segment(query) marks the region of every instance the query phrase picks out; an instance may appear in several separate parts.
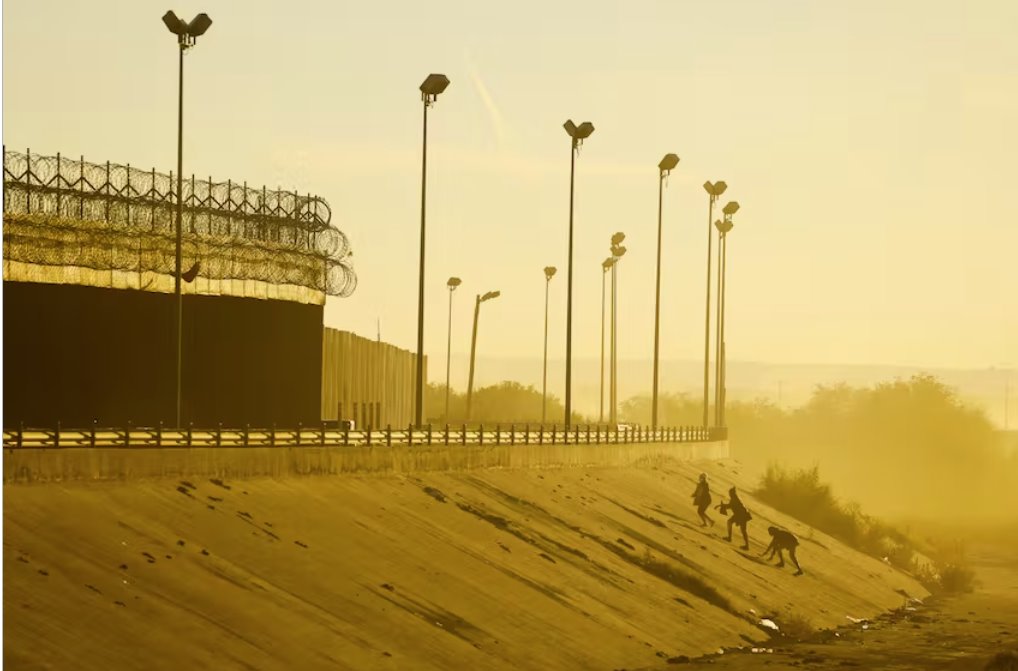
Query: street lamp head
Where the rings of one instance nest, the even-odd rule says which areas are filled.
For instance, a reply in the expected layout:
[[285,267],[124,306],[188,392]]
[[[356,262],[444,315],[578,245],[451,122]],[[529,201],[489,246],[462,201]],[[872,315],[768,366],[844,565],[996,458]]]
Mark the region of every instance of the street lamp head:
[[200,13],[187,25],[187,32],[192,38],[203,35],[212,24],[212,21],[206,13]]
[[611,251],[614,257],[619,258],[625,255],[627,248],[621,245],[617,245],[612,247]]
[[666,173],[676,167],[681,159],[674,153],[669,153],[664,156],[658,166],[662,173]]
[[557,271],[557,267],[550,266],[544,268],[544,272],[546,279],[550,281]]
[[452,290],[455,290],[462,282],[460,278],[456,277],[450,277],[447,282],[447,286]]
[[565,122],[563,126],[569,135],[576,141],[581,141],[589,137],[595,129],[591,122],[583,122],[578,126],[570,119]]
[[442,93],[448,87],[450,80],[443,74],[430,74],[420,86],[420,90],[424,96],[433,98]]
[[727,184],[723,181],[719,181],[712,183],[710,181],[706,181],[703,186],[709,195],[716,198],[723,194],[727,188]]
[[188,25],[176,16],[176,15],[171,9],[163,15],[162,20],[171,33],[173,33],[179,36],[186,34],[188,29]]
[[500,291],[489,291],[483,295],[480,299],[481,302],[484,302],[488,300],[496,298],[500,296]]
[[738,211],[740,207],[738,201],[731,201],[724,206],[723,211],[724,214],[730,216],[734,214]]
[[729,218],[724,220],[716,220],[714,225],[721,235],[727,234],[733,227],[733,224]]
[[616,260],[614,257],[607,257],[602,263],[603,272],[609,269],[615,264]]
[[618,245],[625,240],[626,235],[622,232],[617,232],[611,236],[611,244],[613,247]]

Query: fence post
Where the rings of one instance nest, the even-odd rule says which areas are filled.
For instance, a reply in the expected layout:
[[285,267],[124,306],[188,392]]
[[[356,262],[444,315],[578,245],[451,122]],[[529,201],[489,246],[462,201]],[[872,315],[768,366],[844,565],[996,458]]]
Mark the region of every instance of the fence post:
[[326,423],[322,420],[321,425],[320,446],[325,448],[326,442]]
[[530,436],[529,423],[525,424],[525,431],[524,444],[529,446]]
[[407,431],[407,442],[408,446],[413,446],[413,423],[409,423]]
[[462,445],[466,446],[467,442],[467,425],[464,423],[462,426],[461,439]]
[[366,425],[366,442],[367,446],[371,446],[371,441],[372,433],[370,424]]
[[484,442],[484,430],[483,423],[479,425],[478,435],[479,439],[479,445],[483,446]]
[[513,446],[515,445],[515,424],[511,422],[510,427],[510,445]]
[[450,426],[448,422],[445,425],[444,445],[448,446],[449,445],[450,433]]
[[189,422],[187,432],[186,434],[187,438],[187,445],[189,448],[193,446],[193,422]]
[[496,445],[501,445],[501,438],[500,425],[496,422],[495,435]]
[[[90,438],[90,447],[95,448],[96,444],[97,420],[93,418],[92,428]],[[20,431],[19,434],[19,448],[20,446]],[[23,426],[21,430],[23,431]]]
[[[23,447],[23,438],[24,428],[23,421],[19,421],[19,427],[17,437],[17,444],[18,449]],[[93,448],[94,446],[94,429],[93,431]]]
[[302,422],[298,422],[295,437],[295,446],[301,446]]
[[344,446],[349,446],[349,441],[350,427],[349,423],[344,423]]
[[156,447],[161,448],[162,447],[163,427],[163,423],[161,419],[157,424],[156,443]]
[[432,425],[430,422],[428,425],[427,439],[427,443],[430,447],[433,443],[433,438]]
[[61,424],[59,420],[57,420],[56,425],[56,430],[54,434],[54,448],[60,448],[60,438]]
[[222,442],[222,424],[220,421],[217,425],[216,440],[216,446],[221,448]]
[[244,427],[243,439],[243,443],[244,447],[249,447],[249,442],[250,424],[246,423]]
[[556,444],[557,435],[556,434],[556,426],[554,423],[551,428],[551,444],[554,445]]
[[124,434],[124,447],[130,447],[131,443],[131,435],[130,437],[131,429],[131,422],[132,421],[128,420]]
[[387,447],[391,447],[391,424],[387,424],[386,429],[386,443]]

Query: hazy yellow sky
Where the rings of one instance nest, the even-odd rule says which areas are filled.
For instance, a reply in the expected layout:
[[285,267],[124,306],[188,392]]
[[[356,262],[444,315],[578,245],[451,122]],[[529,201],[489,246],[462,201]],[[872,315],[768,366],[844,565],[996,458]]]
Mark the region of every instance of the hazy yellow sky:
[[[702,355],[707,200],[701,182],[723,178],[742,207],[729,243],[728,358],[773,362],[876,363],[963,367],[1018,364],[1018,129],[1018,1],[880,1],[610,2],[293,2],[189,0],[171,7],[184,17],[206,10],[215,23],[186,59],[185,172],[319,193],[331,201],[335,223],[352,239],[360,285],[353,298],[328,301],[326,323],[373,337],[379,318],[383,339],[413,349],[416,341],[421,111],[417,86],[429,72],[443,72],[453,81],[430,115],[427,346],[435,373],[444,369],[448,275],[462,276],[454,321],[454,352],[468,351],[473,294],[500,288],[503,297],[484,305],[480,346],[486,355],[541,356],[544,265],[560,266],[552,287],[551,357],[564,356],[569,139],[560,125],[568,118],[596,124],[577,164],[575,353],[595,357],[599,349],[600,269],[612,231],[626,231],[629,251],[620,269],[620,357],[651,356],[658,162],[669,151],[682,158],[665,191],[662,357],[698,360]],[[8,147],[169,169],[176,164],[176,47],[160,21],[166,2],[7,0],[3,6],[3,139]]]

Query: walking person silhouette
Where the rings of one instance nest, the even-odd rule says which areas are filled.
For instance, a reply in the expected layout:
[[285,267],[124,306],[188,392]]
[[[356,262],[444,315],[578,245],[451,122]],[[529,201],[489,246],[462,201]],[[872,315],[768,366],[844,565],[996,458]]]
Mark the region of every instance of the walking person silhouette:
[[692,496],[694,505],[701,520],[701,526],[714,526],[714,520],[707,515],[706,511],[712,501],[706,474],[701,474],[695,490]]
[[744,541],[743,550],[749,550],[749,544],[747,526],[752,517],[739,497],[735,487],[734,486],[729,489],[729,498],[728,502],[724,502],[718,507],[724,515],[729,509],[732,513],[727,522],[728,536],[724,539],[731,542],[732,536],[733,526],[738,526],[741,530]]

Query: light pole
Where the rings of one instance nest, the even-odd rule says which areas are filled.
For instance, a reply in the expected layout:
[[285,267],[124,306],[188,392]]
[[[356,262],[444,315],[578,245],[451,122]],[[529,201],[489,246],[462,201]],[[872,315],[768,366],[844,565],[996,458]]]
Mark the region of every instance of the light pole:
[[543,382],[542,387],[542,426],[546,423],[547,375],[548,335],[548,310],[550,281],[558,270],[554,267],[550,266],[544,268],[544,272],[546,280],[545,305],[544,336]]
[[610,399],[609,422],[613,425],[617,424],[617,350],[616,346],[617,334],[617,273],[618,263],[628,249],[620,244],[625,238],[625,233],[617,232],[612,236],[610,251],[614,261],[611,267],[612,281],[610,338],[610,382],[609,393]]
[[711,277],[712,237],[713,207],[718,197],[726,191],[727,185],[723,180],[712,183],[708,181],[703,185],[709,196],[709,209],[707,235],[708,246],[707,252],[706,291],[705,316],[705,338],[703,392],[703,413],[702,422],[704,427],[708,426],[709,398],[709,354]]
[[469,373],[467,400],[466,419],[468,422],[471,417],[473,385],[474,381],[475,359],[480,305],[484,302],[499,297],[501,291],[490,291],[482,295],[477,295],[475,304]]
[[571,377],[572,367],[571,363],[572,323],[573,249],[573,219],[574,203],[575,159],[582,142],[592,134],[594,127],[591,122],[584,122],[577,127],[572,120],[567,120],[563,126],[571,138],[571,159],[570,182],[569,217],[568,261],[567,294],[567,327],[566,360],[565,411],[565,426],[569,427],[571,423],[572,402],[571,385]]
[[724,219],[720,221],[715,222],[719,235],[718,301],[716,369],[716,418],[715,422],[717,426],[724,426],[725,420],[724,406],[725,402],[725,378],[726,374],[725,341],[726,260],[727,234],[733,229],[732,215],[738,211],[739,207],[738,202],[733,201],[726,204],[723,209]]
[[181,287],[182,269],[182,145],[183,123],[183,60],[184,52],[195,44],[196,38],[204,34],[213,23],[206,13],[200,13],[188,23],[178,18],[172,10],[163,15],[162,20],[171,33],[177,35],[179,51],[178,60],[178,124],[176,214],[175,219],[175,269],[176,329],[176,389],[175,422],[177,428],[181,428],[182,387],[181,383],[182,367],[182,291]]
[[605,296],[606,292],[605,288],[608,270],[612,268],[616,261],[615,257],[609,257],[601,263],[602,271],[601,339],[600,378],[600,400],[599,421],[600,425],[604,423],[604,381],[605,366],[604,362],[605,354]]
[[447,423],[449,419],[450,395],[450,379],[451,347],[452,297],[453,293],[461,283],[461,279],[457,277],[450,277],[447,282],[449,294],[448,329],[447,354],[447,371],[446,382],[445,405],[445,419]]
[[450,83],[448,78],[441,74],[430,74],[419,87],[421,92],[423,105],[423,139],[422,162],[421,215],[420,240],[419,287],[418,330],[416,367],[415,424],[419,428],[422,424],[423,402],[424,311],[426,203],[427,147],[427,110],[437,100],[437,96],[443,92]]
[[680,159],[675,153],[665,154],[659,165],[659,192],[657,246],[656,277],[654,349],[653,378],[652,409],[652,429],[656,430],[658,423],[659,350],[660,293],[661,281],[662,212],[663,208],[663,188],[666,177],[678,164]]

